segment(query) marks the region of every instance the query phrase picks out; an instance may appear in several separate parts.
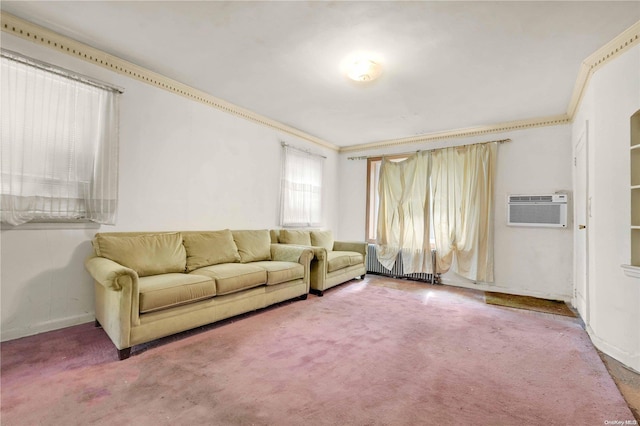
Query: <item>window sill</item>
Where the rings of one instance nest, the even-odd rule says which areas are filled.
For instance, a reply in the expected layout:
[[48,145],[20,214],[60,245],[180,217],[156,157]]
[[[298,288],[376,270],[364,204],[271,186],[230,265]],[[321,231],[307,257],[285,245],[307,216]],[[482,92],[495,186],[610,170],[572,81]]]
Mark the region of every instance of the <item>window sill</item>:
[[1,231],[14,230],[59,230],[82,229],[99,229],[101,225],[97,223],[89,221],[71,221],[69,222],[29,222],[18,226],[2,223],[0,226]]
[[640,267],[636,266],[624,264],[620,266],[623,268],[625,275],[630,276],[628,277],[640,279]]

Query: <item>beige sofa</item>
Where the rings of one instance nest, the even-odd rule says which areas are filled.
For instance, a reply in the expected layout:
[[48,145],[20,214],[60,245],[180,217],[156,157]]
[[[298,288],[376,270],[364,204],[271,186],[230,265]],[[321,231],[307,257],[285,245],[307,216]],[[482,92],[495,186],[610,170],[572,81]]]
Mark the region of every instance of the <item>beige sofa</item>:
[[98,233],[93,240],[94,255],[86,260],[85,266],[95,281],[95,307],[96,325],[101,325],[116,346],[120,359],[129,358],[132,346],[261,308],[296,297],[305,299],[309,291],[310,263],[314,253],[308,248],[271,244],[269,230],[239,231],[222,230],[218,231],[152,233],[148,232]]
[[366,273],[366,260],[368,245],[364,242],[354,242],[334,241],[332,232],[328,230],[298,230],[279,229],[271,231],[271,242],[302,247],[310,247],[313,251],[314,257],[311,263],[310,292],[319,296],[323,296],[325,290],[358,277],[364,278]]

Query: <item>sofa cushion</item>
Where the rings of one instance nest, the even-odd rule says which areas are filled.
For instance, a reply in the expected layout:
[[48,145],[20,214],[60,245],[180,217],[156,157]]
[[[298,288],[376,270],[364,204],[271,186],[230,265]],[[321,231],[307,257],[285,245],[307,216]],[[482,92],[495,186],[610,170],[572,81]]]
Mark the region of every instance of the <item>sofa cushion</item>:
[[324,231],[311,231],[310,235],[311,245],[324,248],[328,251],[332,251],[334,243],[333,235],[331,230]]
[[311,246],[310,232],[306,230],[293,230],[281,229],[279,235],[279,242],[285,244],[294,244],[298,245]]
[[361,264],[364,262],[364,258],[362,254],[356,252],[344,251],[333,251],[327,253],[327,257],[328,263],[327,268],[327,272],[331,272],[351,266]]
[[255,262],[251,264],[265,269],[267,272],[267,285],[272,285],[286,282],[304,278],[304,266],[298,263],[282,261],[264,261],[260,262]]
[[272,229],[268,232],[270,232],[271,243],[274,244],[280,243],[279,242],[279,232],[281,232],[277,229]]
[[187,272],[207,266],[223,263],[227,263],[240,262],[240,255],[230,230],[226,230],[205,232],[183,232],[183,241],[186,251],[186,268]]
[[349,256],[342,252],[337,251],[335,252],[327,252],[327,272],[331,272],[348,267],[350,265],[349,260]]
[[237,247],[242,263],[246,263],[271,259],[271,238],[268,230],[242,230],[240,231],[232,231],[233,237]]
[[157,275],[142,277],[139,281],[139,306],[140,313],[147,313],[188,303],[212,297],[216,295],[216,290],[215,281],[209,277],[191,274],[175,273]]
[[350,266],[358,265],[360,264],[364,264],[364,257],[361,253],[355,252],[346,252],[349,253]]
[[198,269],[190,274],[204,275],[215,279],[217,296],[232,293],[266,284],[267,280],[267,273],[265,269],[251,264],[228,263],[209,266]]
[[186,263],[186,252],[182,242],[182,235],[178,233],[162,233],[160,234],[145,234],[134,236],[124,236],[96,234],[94,241],[94,247],[97,255],[107,258],[136,271],[140,277],[169,273],[180,273],[185,271]]

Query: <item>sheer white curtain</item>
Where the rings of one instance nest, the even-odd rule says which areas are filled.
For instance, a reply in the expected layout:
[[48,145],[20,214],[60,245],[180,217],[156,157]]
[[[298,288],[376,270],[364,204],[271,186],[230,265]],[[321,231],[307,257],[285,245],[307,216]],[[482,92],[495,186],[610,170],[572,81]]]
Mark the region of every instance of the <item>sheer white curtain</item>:
[[118,94],[2,56],[1,61],[1,101],[0,178],[2,222],[18,225],[31,221],[50,221],[86,219],[105,224],[115,224],[118,189]]
[[393,162],[383,158],[380,170],[379,185],[379,203],[376,253],[379,261],[386,269],[393,269],[398,253],[402,252],[403,268],[404,273],[431,272],[431,253],[429,236],[430,222],[430,203],[429,180],[431,169],[431,152],[420,152],[409,157],[405,160],[400,162]]
[[462,276],[475,281],[493,282],[493,221],[494,216],[493,197],[497,143],[487,143],[460,147],[455,147],[433,151],[431,180],[433,195],[433,209],[436,253],[438,272],[443,273],[452,270]]
[[324,157],[306,152],[287,145],[283,145],[284,158],[281,185],[281,225],[293,227],[320,226],[322,209],[322,188]]

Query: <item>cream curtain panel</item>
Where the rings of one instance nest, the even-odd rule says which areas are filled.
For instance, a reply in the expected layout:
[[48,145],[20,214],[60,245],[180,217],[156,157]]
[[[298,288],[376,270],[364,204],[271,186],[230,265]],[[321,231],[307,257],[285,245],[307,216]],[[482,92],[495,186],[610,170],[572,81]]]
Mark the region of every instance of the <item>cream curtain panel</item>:
[[1,218],[4,223],[18,225],[31,221],[53,221],[86,220],[107,224],[115,224],[118,192],[118,94],[6,57],[2,54],[1,63],[1,109],[0,164]]
[[431,171],[431,152],[419,152],[400,162],[393,162],[383,157],[380,171],[379,184],[379,202],[377,236],[377,256],[380,263],[386,268],[391,270],[395,264],[398,253],[402,252],[402,266],[405,273],[431,272],[431,254],[429,234],[430,224],[430,202],[429,179]]
[[[493,221],[494,215],[493,192],[497,143],[486,143],[417,153],[400,162],[393,162],[383,158],[379,179],[379,199],[377,233],[377,254],[379,262],[387,269],[392,269],[400,252],[402,256],[403,273],[432,272],[431,259],[431,238],[435,242],[437,266],[437,272],[444,273],[450,270],[473,281],[493,282]],[[431,235],[431,221],[433,221],[433,235]]]
[[494,216],[493,197],[497,143],[487,143],[432,151],[432,171],[431,180],[433,196],[433,211],[437,266],[438,272],[443,273],[451,270],[464,277],[475,281],[490,282],[494,281],[493,270],[494,263],[493,254],[493,220]]

